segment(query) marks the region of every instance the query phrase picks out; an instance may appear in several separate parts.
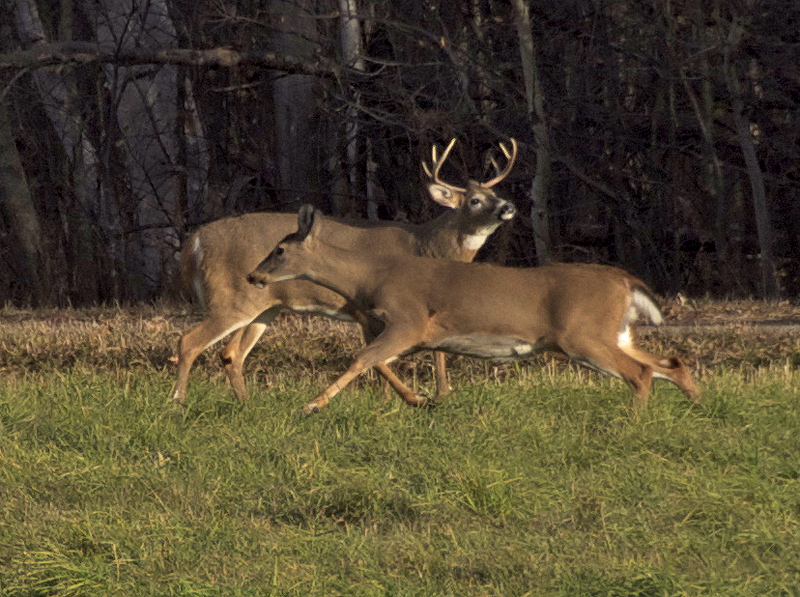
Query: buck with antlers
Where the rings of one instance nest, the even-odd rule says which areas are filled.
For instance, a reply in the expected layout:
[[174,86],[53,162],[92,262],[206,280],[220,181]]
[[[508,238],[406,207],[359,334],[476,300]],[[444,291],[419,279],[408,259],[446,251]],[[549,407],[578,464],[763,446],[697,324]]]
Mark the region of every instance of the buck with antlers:
[[[383,256],[338,248],[328,243],[328,228],[311,206],[304,206],[299,213],[298,231],[284,238],[246,280],[260,289],[289,280],[308,280],[341,295],[370,318],[368,343],[343,375],[304,407],[307,412],[319,410],[355,377],[372,366],[382,366],[397,356],[425,349],[444,351],[485,358],[517,359],[545,350],[560,353],[578,363],[622,379],[634,392],[634,410],[638,413],[646,406],[653,378],[668,379],[696,402],[700,395],[684,364],[676,357],[664,358],[646,353],[635,346],[632,325],[639,315],[659,324],[663,318],[645,283],[620,269],[608,266],[583,264],[563,264],[521,269],[402,255]],[[405,401],[418,407],[427,404],[426,398],[398,389]]]
[[[322,287],[303,281],[290,281],[273,285],[267,291],[259,291],[245,281],[245,277],[282,238],[296,229],[296,214],[255,213],[216,221],[201,228],[188,239],[181,253],[181,268],[183,281],[207,307],[207,315],[200,323],[183,334],[179,342],[177,376],[173,399],[179,406],[185,403],[189,372],[198,355],[212,344],[233,333],[221,354],[227,375],[238,398],[246,401],[248,394],[243,375],[244,360],[271,321],[284,309],[322,314],[367,325],[362,314],[341,296]],[[387,253],[430,256],[470,262],[491,233],[503,222],[512,219],[517,211],[513,204],[497,195],[493,188],[511,172],[517,155],[517,143],[511,138],[511,150],[499,144],[508,161],[493,179],[482,183],[470,181],[465,189],[445,182],[440,177],[441,169],[456,142],[454,138],[440,156],[433,146],[431,167],[423,162],[423,168],[430,179],[427,188],[432,199],[449,209],[433,220],[420,224],[325,218],[328,240],[338,246],[365,253]],[[448,391],[443,355],[437,355],[435,362],[437,389],[440,395]],[[408,391],[389,369],[381,366],[377,370],[396,388]]]

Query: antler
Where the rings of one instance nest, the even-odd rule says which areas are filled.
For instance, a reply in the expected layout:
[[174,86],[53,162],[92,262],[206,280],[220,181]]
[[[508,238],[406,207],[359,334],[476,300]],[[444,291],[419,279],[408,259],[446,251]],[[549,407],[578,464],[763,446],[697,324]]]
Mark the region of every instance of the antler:
[[456,138],[453,138],[442,154],[441,158],[437,157],[437,148],[435,144],[432,147],[431,152],[433,171],[424,160],[422,166],[427,176],[435,182],[448,188],[455,192],[466,192],[467,189],[450,184],[443,181],[439,178],[439,173],[443,164],[446,160],[449,154],[456,142]]
[[499,143],[500,148],[508,161],[504,169],[501,172],[494,159],[491,160],[492,164],[498,172],[497,176],[482,184],[483,187],[489,188],[494,186],[506,178],[513,167],[517,156],[517,143],[514,138],[510,138],[512,148],[510,153],[503,143]]

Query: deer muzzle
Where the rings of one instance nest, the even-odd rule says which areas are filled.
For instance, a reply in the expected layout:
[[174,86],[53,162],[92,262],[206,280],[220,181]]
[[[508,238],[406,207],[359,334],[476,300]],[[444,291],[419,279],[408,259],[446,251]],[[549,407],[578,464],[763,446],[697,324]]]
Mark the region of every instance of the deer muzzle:
[[515,216],[517,211],[515,205],[509,202],[507,202],[501,206],[498,213],[498,216],[501,221],[507,221],[513,219]]
[[246,276],[247,282],[252,285],[259,289],[263,289],[267,285],[267,281],[264,275],[254,271]]

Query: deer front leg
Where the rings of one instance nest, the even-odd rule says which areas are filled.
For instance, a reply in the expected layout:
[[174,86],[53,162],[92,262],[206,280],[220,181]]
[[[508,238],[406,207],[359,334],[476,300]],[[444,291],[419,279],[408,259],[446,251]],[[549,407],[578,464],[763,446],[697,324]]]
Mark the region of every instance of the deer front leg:
[[[383,377],[385,382],[400,396],[402,400],[411,406],[418,407],[428,406],[429,401],[426,397],[418,394],[412,390],[392,372],[387,362],[382,362],[375,365],[376,371]],[[374,321],[370,319],[368,315],[358,310],[354,310],[348,314],[361,326],[365,343],[369,345],[374,342],[376,338],[380,336],[383,330],[379,327],[377,332],[375,330]],[[387,400],[389,397],[388,388],[386,388]]]
[[411,348],[419,341],[420,335],[413,327],[398,327],[392,328],[388,327],[373,341],[368,344],[361,352],[345,373],[304,407],[305,413],[316,412],[328,404],[330,400],[359,375],[369,368],[375,366],[378,370],[407,403],[416,406],[421,406],[427,403],[426,399],[415,394],[404,385],[386,366],[386,362],[401,353]]

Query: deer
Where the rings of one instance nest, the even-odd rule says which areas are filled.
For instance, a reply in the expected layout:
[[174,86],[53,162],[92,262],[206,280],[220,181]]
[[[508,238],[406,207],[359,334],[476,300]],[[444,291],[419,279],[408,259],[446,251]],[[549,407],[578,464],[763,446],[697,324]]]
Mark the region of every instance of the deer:
[[[646,408],[654,377],[672,382],[689,398],[698,403],[700,393],[680,358],[651,355],[636,346],[634,324],[639,316],[659,325],[663,318],[653,293],[644,282],[619,268],[597,264],[555,264],[529,268],[513,268],[484,263],[468,263],[403,254],[381,255],[333,246],[329,241],[328,226],[313,207],[305,205],[298,214],[297,231],[287,235],[247,277],[247,282],[260,290],[291,280],[309,281],[341,295],[368,317],[367,342],[345,373],[303,407],[306,412],[317,412],[362,372],[420,350],[433,350],[491,359],[522,359],[543,351],[556,353],[584,366],[623,380],[633,392],[633,410],[637,416]],[[419,407],[432,405],[428,398],[403,388],[395,388],[407,404]]]
[[[178,345],[176,381],[172,398],[176,406],[184,408],[190,370],[197,357],[211,345],[231,335],[220,356],[235,396],[245,402],[249,396],[243,373],[245,359],[272,321],[283,311],[320,314],[346,321],[354,321],[364,329],[367,323],[360,312],[338,294],[306,281],[290,281],[273,285],[267,291],[259,291],[245,281],[245,277],[281,239],[296,228],[297,214],[263,212],[221,219],[205,225],[188,238],[181,251],[181,277],[184,285],[205,305],[206,313],[202,321],[181,335]],[[465,188],[441,180],[441,170],[456,142],[454,137],[440,155],[435,144],[431,148],[431,164],[421,163],[427,178],[427,191],[433,201],[447,209],[437,217],[422,224],[333,218],[324,217],[329,240],[339,246],[356,251],[421,255],[471,261],[490,235],[503,223],[512,220],[517,212],[514,204],[498,195],[494,188],[507,177],[516,162],[518,149],[516,141],[510,138],[510,149],[503,143],[498,144],[507,161],[502,168],[492,159],[496,175],[485,182],[470,180]],[[437,398],[449,393],[444,354],[436,353],[434,363]],[[381,366],[376,369],[395,388],[408,392],[389,369]]]

